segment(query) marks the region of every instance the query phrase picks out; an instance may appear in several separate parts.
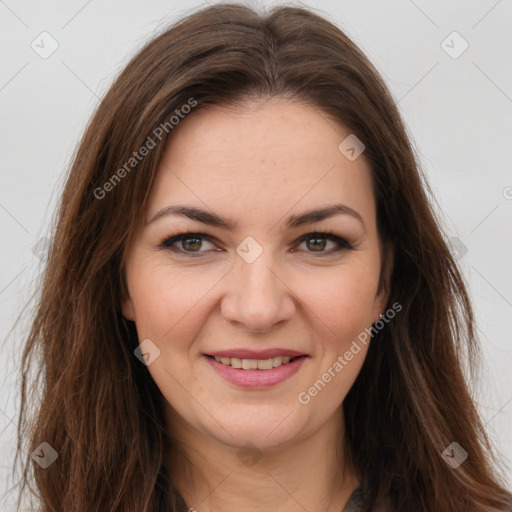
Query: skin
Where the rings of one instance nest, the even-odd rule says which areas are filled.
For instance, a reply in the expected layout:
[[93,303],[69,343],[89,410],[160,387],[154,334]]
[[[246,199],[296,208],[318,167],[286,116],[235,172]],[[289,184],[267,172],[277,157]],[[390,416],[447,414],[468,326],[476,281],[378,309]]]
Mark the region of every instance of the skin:
[[[139,340],[151,339],[161,353],[147,368],[163,395],[168,431],[178,440],[192,466],[186,472],[177,453],[165,454],[170,467],[177,467],[177,487],[189,506],[201,511],[316,511],[339,512],[359,483],[354,471],[343,462],[342,451],[336,452],[344,430],[342,402],[359,373],[368,349],[361,343],[361,351],[305,406],[296,399],[300,392],[307,391],[367,327],[385,311],[388,295],[378,289],[381,260],[370,171],[364,155],[350,162],[337,148],[351,132],[311,107],[291,100],[275,99],[248,103],[237,110],[215,107],[195,111],[175,128],[158,170],[145,215],[146,222],[128,251],[126,269],[128,296],[123,299],[123,315],[136,323]],[[262,349],[279,347],[297,349],[309,356],[294,376],[266,390],[243,389],[225,381],[211,369],[203,353],[236,348]],[[163,216],[149,224],[158,211],[171,204],[194,205],[239,223],[233,232],[179,216]],[[284,227],[288,216],[340,202],[358,211],[365,225],[346,213],[293,229]],[[354,248],[333,252],[336,243],[324,238],[317,249],[314,236],[301,242],[301,236],[315,232],[330,232],[350,242]],[[250,264],[238,255],[235,249],[250,235],[264,251]],[[166,237],[186,232],[209,234],[214,240],[188,240],[175,242],[175,252],[160,245]],[[259,460],[252,465],[244,464],[237,454],[249,442]]]

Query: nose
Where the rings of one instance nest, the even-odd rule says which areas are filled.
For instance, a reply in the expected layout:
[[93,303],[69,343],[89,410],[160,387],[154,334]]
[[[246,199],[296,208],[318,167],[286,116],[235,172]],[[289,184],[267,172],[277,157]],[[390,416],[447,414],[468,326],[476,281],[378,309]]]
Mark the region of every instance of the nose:
[[241,259],[237,261],[229,276],[228,291],[222,299],[221,310],[223,317],[229,322],[243,327],[252,332],[267,332],[273,329],[276,324],[283,323],[291,318],[295,312],[295,305],[292,291],[286,281],[286,276],[272,262],[270,258],[265,257],[265,251],[251,264]]

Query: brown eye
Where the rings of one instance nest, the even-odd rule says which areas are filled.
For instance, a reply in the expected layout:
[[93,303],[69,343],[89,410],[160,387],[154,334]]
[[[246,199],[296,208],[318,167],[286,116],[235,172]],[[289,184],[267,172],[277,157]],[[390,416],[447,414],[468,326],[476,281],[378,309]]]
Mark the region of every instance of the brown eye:
[[[352,246],[345,240],[337,236],[330,233],[309,233],[301,238],[300,242],[306,244],[306,252],[312,252],[322,254],[330,254],[345,250],[351,250]],[[326,246],[329,241],[334,244],[334,248],[330,250],[325,250]]]
[[195,252],[199,250],[201,246],[202,242],[202,239],[195,237],[194,238],[190,237],[191,238],[184,238],[181,240],[182,246],[185,250],[189,249]]
[[320,252],[325,248],[326,244],[326,239],[323,237],[314,236],[316,237],[311,237],[307,239],[306,240],[307,246],[315,252],[320,251]]
[[[161,242],[161,246],[172,250],[176,252],[186,253],[190,254],[207,252],[207,250],[200,250],[205,242],[208,243],[212,243],[209,236],[204,234],[188,233],[184,233],[173,236],[167,238]],[[175,245],[179,242],[181,242],[181,247]]]

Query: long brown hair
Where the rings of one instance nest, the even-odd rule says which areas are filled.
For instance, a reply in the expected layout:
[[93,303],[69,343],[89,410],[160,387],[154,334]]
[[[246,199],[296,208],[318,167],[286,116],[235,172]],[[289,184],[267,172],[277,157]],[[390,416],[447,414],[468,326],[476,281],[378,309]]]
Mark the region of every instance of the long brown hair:
[[[464,280],[446,244],[442,228],[432,206],[431,193],[416,160],[409,137],[388,89],[371,63],[341,30],[307,8],[277,6],[266,14],[238,4],[216,4],[189,15],[148,43],[128,64],[98,106],[76,151],[58,210],[36,312],[22,356],[22,380],[17,455],[25,457],[21,493],[27,484],[39,498],[43,512],[186,511],[163,457],[174,441],[165,429],[161,394],[147,370],[132,353],[138,344],[135,326],[121,315],[121,300],[126,290],[123,267],[125,252],[138,228],[167,139],[172,136],[173,122],[168,121],[186,104],[194,111],[209,105],[243,104],[249,97],[268,98],[278,96],[311,104],[327,118],[346,126],[366,145],[364,154],[371,166],[381,243],[392,271],[389,304],[400,303],[404,309],[371,342],[364,366],[343,404],[346,422],[346,451],[359,475],[369,511],[505,511],[511,499],[494,468],[496,461],[466,383],[464,360],[474,370],[478,354],[472,309]],[[31,453],[46,441],[59,456],[46,470],[32,460]],[[468,453],[468,458],[455,469],[440,455],[454,441]],[[30,387],[29,371],[35,354],[41,357],[40,371]],[[41,390],[34,418],[29,416],[30,390]],[[149,146],[149,138],[155,144],[140,158],[140,148]]]

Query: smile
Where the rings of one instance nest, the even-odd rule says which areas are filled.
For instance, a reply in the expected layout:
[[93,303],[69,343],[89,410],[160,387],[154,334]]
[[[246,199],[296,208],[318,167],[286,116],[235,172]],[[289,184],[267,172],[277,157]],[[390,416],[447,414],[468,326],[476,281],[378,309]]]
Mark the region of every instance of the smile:
[[255,390],[269,388],[285,381],[297,373],[302,365],[309,356],[303,355],[295,357],[285,356],[277,356],[267,359],[245,359],[203,355],[204,359],[214,371],[216,375],[221,377],[225,381],[238,387]]
[[217,362],[227,366],[231,366],[232,368],[248,370],[269,370],[291,362],[297,358],[288,356],[283,357],[279,356],[267,359],[245,359],[225,357],[211,356],[214,357]]

